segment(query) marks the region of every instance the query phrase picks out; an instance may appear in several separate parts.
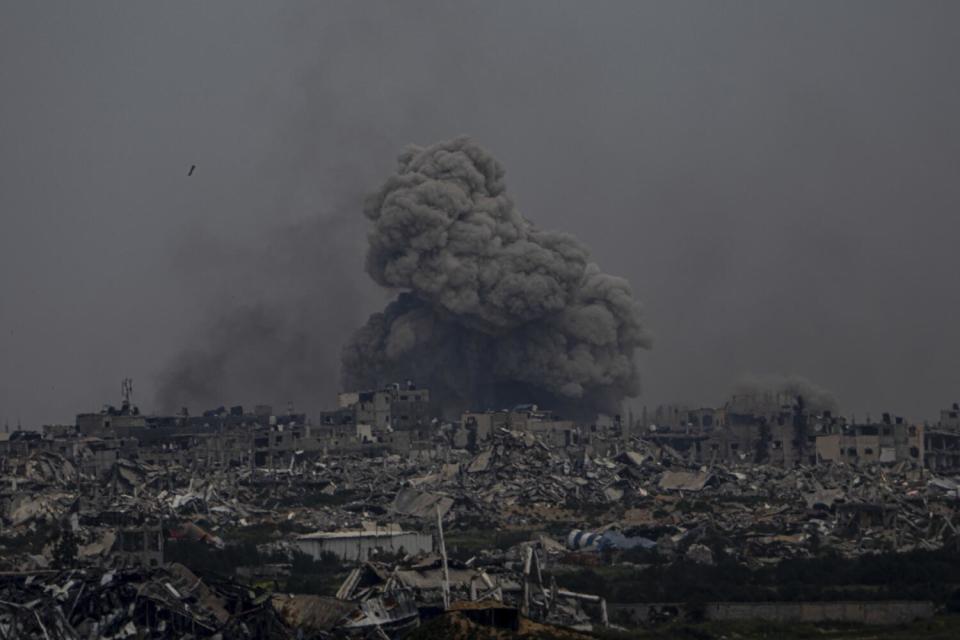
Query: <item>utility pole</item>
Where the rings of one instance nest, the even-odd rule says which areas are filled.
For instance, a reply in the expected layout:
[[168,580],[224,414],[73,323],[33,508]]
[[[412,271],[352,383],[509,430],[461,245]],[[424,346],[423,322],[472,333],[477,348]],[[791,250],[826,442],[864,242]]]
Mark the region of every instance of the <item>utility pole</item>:
[[448,562],[443,533],[442,519],[439,504],[436,505],[439,546],[442,560],[443,576],[442,588],[444,605],[444,611],[448,610],[450,605],[450,594],[449,575]]

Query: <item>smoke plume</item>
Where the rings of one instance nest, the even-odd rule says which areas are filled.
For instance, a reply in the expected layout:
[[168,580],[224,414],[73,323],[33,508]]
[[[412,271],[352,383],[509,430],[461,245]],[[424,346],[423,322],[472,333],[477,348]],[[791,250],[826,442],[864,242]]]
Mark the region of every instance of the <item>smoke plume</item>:
[[341,347],[371,306],[361,274],[362,233],[354,217],[344,214],[350,207],[338,204],[332,210],[318,213],[312,220],[263,232],[256,246],[207,236],[195,238],[181,251],[180,265],[207,297],[193,306],[207,318],[186,349],[175,355],[159,375],[156,401],[160,411],[173,411],[185,406],[196,412],[224,404],[265,402],[281,410],[291,401],[297,409],[312,413],[327,408],[339,387],[335,365]]
[[798,397],[802,397],[805,407],[815,413],[830,411],[836,414],[839,409],[839,404],[833,393],[801,376],[764,375],[766,376],[750,375],[743,378],[736,384],[731,403],[736,408],[747,410],[774,411],[786,404],[791,405],[795,403]]
[[641,323],[640,308],[626,280],[603,273],[590,260],[589,251],[572,235],[537,229],[518,212],[505,190],[504,169],[490,154],[466,137],[423,148],[410,147],[399,158],[398,170],[366,202],[364,213],[372,224],[365,268],[376,283],[401,293],[382,312],[373,314],[343,349],[342,378],[346,388],[365,388],[408,377],[431,386],[447,408],[489,408],[529,401],[577,415],[615,414],[624,398],[639,394],[639,378],[634,356],[637,348],[649,348],[651,342]]

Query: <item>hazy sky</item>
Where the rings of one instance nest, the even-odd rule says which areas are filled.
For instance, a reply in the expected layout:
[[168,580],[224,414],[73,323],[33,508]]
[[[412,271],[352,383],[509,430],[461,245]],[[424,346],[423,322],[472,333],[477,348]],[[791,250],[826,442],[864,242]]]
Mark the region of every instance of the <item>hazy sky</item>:
[[[542,227],[573,232],[589,246],[605,271],[627,277],[644,305],[655,348],[641,355],[645,392],[638,404],[677,401],[718,404],[742,374],[801,374],[834,391],[846,412],[891,411],[923,419],[960,397],[960,217],[959,2],[380,2],[4,2],[0,17],[0,419],[29,425],[71,421],[74,413],[118,401],[121,377],[134,377],[137,403],[151,410],[163,372],[215,332],[228,330],[232,307],[254,305],[316,324],[310,367],[284,368],[284,359],[252,356],[243,386],[222,389],[223,403],[286,402],[312,407],[333,403],[342,340],[385,298],[361,272],[364,243],[360,199],[389,173],[402,146],[470,134],[506,166],[508,187],[522,212]],[[275,384],[256,388],[257,379],[309,381],[282,398]]]

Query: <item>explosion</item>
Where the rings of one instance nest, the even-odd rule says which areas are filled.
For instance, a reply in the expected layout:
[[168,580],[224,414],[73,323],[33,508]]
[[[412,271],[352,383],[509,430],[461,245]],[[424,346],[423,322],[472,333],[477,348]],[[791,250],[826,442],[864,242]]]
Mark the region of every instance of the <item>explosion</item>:
[[627,281],[604,273],[590,261],[589,251],[572,235],[537,229],[518,212],[505,190],[504,169],[490,154],[466,137],[425,147],[410,147],[399,157],[398,170],[365,203],[364,214],[372,222],[365,268],[376,283],[401,293],[381,312],[373,314],[343,348],[342,381],[347,388],[369,388],[410,377],[430,386],[448,409],[504,407],[518,402],[533,402],[578,416],[618,413],[622,400],[640,393],[635,350],[651,346],[641,321],[641,309]]

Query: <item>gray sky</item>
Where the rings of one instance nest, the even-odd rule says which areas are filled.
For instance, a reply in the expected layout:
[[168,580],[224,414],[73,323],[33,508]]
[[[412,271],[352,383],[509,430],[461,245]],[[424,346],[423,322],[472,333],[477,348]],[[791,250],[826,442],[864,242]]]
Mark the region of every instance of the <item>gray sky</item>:
[[655,348],[641,356],[646,404],[677,400],[700,404],[719,403],[741,375],[752,373],[801,374],[834,391],[846,413],[888,410],[923,419],[960,397],[960,295],[954,280],[960,266],[960,85],[957,81],[959,3],[950,2],[341,2],[6,2],[0,11],[0,419],[37,426],[118,400],[121,377],[132,376],[139,405],[152,409],[164,370],[219,329],[232,306],[264,304],[312,325],[310,366],[277,373],[283,361],[251,355],[254,379],[308,380],[283,399],[275,386],[245,383],[221,389],[224,403],[291,400],[311,408],[332,402],[342,340],[385,298],[361,272],[364,228],[358,200],[391,171],[402,146],[471,134],[505,164],[509,189],[523,213],[542,227],[572,232],[588,245],[605,271],[627,277],[644,305]]

